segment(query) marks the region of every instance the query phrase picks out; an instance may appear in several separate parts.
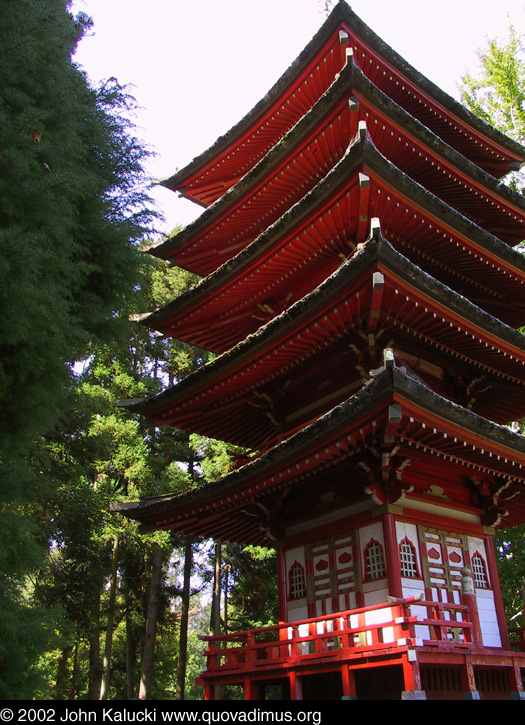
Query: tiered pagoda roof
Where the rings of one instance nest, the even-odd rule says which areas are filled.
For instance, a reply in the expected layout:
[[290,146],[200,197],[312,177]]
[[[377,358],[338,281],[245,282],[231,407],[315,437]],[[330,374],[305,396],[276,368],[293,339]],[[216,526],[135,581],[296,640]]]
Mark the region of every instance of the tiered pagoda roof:
[[339,517],[349,504],[410,501],[411,512],[435,502],[468,525],[513,525],[525,520],[525,443],[504,424],[525,416],[525,338],[514,329],[525,322],[525,261],[514,247],[524,239],[525,200],[497,180],[525,160],[525,150],[478,119],[420,75],[358,19],[345,3],[339,3],[317,35],[262,101],[235,128],[165,184],[208,208],[195,223],[149,252],[205,276],[192,290],[143,319],[149,327],[220,354],[214,361],[155,397],[121,403],[155,421],[248,447],[256,458],[218,482],[181,495],[167,495],[120,507],[148,528],[173,528],[192,535],[268,545],[288,531],[301,531],[303,512],[315,510],[330,518]]
[[500,178],[522,164],[522,148],[494,129],[488,126],[418,72],[362,22],[344,2],[340,2],[309,44],[261,101],[235,126],[209,149],[186,167],[164,182],[165,186],[207,207],[219,198],[251,169],[311,108],[332,83],[346,62],[346,49],[351,47],[358,65],[376,87],[451,146],[494,176]]
[[[525,322],[523,287],[525,267],[523,256],[424,188],[383,156],[371,140],[367,127],[361,126],[360,132],[343,157],[313,189],[241,251],[185,295],[146,317],[144,322],[165,334],[217,352],[228,349],[312,289],[339,265],[369,233],[371,218],[378,217],[388,240],[420,267],[513,326]],[[509,192],[515,209],[524,208],[517,222],[522,226],[525,208],[523,197]]]
[[421,270],[393,248],[381,235],[378,224],[374,224],[373,236],[318,287],[226,353],[166,391],[143,401],[128,403],[134,410],[154,419],[156,425],[171,425],[258,450],[359,390],[381,358],[381,351],[385,345],[395,350],[399,364],[408,367],[436,392],[501,423],[516,419],[525,408],[525,380],[523,376],[524,337]]
[[262,456],[214,483],[181,494],[152,497],[139,504],[123,504],[120,510],[141,522],[143,530],[174,529],[182,533],[250,544],[269,546],[283,535],[284,528],[298,532],[313,510],[334,522],[344,516],[345,508],[360,501],[366,506],[372,497],[379,503],[391,501],[403,506],[405,493],[410,493],[410,509],[435,504],[459,517],[465,526],[474,528],[479,518],[487,525],[514,525],[525,518],[525,439],[433,393],[428,387],[398,368],[386,365],[376,373],[359,392],[300,430]]
[[449,145],[414,118],[371,83],[350,56],[348,63],[321,98],[275,145],[249,172],[192,224],[163,243],[149,250],[154,255],[203,275],[207,275],[248,245],[254,238],[301,198],[340,160],[358,131],[359,121],[366,121],[369,134],[378,151],[406,174],[488,231],[500,236],[509,244],[514,245],[523,239],[523,197],[513,192]]

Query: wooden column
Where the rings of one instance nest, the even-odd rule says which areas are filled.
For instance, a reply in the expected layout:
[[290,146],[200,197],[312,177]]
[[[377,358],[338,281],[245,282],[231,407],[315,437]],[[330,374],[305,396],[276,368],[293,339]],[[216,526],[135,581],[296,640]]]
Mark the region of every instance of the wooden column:
[[288,586],[287,581],[286,558],[285,552],[283,548],[277,548],[277,564],[278,586],[278,606],[280,622],[286,622],[288,617],[287,608],[287,588]]
[[355,680],[355,672],[347,665],[343,664],[341,669],[342,691],[342,699],[347,700],[358,700]]
[[476,688],[475,677],[472,662],[469,655],[466,655],[464,665],[461,669],[461,677],[463,693],[463,700],[480,700],[480,695]]
[[293,670],[289,673],[290,693],[290,700],[302,700],[302,685],[301,678]]
[[525,700],[525,694],[523,686],[523,677],[519,661],[515,659],[513,661],[513,667],[510,676],[510,683],[511,687],[510,698],[512,700]]
[[259,700],[260,698],[259,685],[255,684],[249,675],[246,675],[244,683],[244,700]]
[[204,686],[204,700],[215,700],[215,689],[214,685],[210,684],[211,683],[206,682]]
[[422,687],[420,669],[415,650],[409,650],[407,654],[403,656],[402,661],[404,684],[404,690],[402,693],[402,700],[426,700],[426,694]]

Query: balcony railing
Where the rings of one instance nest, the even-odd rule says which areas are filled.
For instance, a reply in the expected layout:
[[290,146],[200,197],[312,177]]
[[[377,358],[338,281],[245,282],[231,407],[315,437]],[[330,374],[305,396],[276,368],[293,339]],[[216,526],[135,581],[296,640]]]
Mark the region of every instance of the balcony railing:
[[416,598],[393,600],[372,606],[262,628],[239,633],[217,636],[203,636],[202,639],[208,643],[206,671],[208,675],[214,672],[223,674],[236,670],[246,670],[293,661],[297,663],[319,658],[341,658],[350,659],[361,656],[366,652],[379,654],[386,649],[399,648],[417,644],[445,648],[474,648],[473,635],[474,629],[469,617],[468,607],[454,604],[431,602]]

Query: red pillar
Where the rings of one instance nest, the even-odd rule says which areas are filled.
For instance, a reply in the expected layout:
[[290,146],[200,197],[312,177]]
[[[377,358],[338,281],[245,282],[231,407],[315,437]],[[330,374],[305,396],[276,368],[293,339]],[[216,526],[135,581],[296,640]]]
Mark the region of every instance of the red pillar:
[[480,695],[476,688],[475,676],[473,666],[469,655],[466,655],[461,671],[461,680],[463,692],[463,700],[480,700]]
[[280,622],[284,622],[287,621],[287,582],[286,559],[285,551],[281,548],[277,548],[277,563],[278,585],[278,605]]
[[289,675],[290,691],[290,700],[302,700],[302,685],[301,678],[297,675],[295,671],[291,671]]
[[215,700],[215,687],[211,684],[207,682],[204,685],[204,700]]
[[357,696],[355,678],[355,672],[348,666],[343,664],[341,669],[342,691],[342,695],[343,699],[347,700],[358,700]]
[[259,687],[252,680],[248,674],[245,678],[244,687],[244,700],[256,700],[260,699],[259,696]]
[[414,650],[409,650],[407,654],[402,657],[402,663],[404,683],[404,689],[402,696],[402,700],[426,700],[426,694],[422,687],[421,676],[419,664],[416,654]]

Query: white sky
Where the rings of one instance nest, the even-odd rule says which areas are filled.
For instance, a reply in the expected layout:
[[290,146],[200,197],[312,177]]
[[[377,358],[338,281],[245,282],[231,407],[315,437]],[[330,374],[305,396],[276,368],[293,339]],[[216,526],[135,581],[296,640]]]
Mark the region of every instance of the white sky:
[[[141,109],[136,119],[138,136],[158,155],[147,168],[155,179],[168,177],[206,149],[249,111],[270,88],[312,38],[324,20],[321,0],[73,0],[72,11],[84,11],[94,19],[93,34],[81,42],[76,59],[94,81],[114,76],[123,84],[129,85]],[[525,3],[521,0],[440,0],[438,4],[418,0],[348,0],[352,10],[379,36],[418,70],[451,95],[458,97],[457,84],[467,70],[475,72],[477,61],[476,49],[485,47],[489,37],[506,40],[511,22],[521,34],[525,31]],[[178,224],[186,224],[201,214],[202,208],[159,186],[154,195],[166,219],[162,231],[168,231]]]

